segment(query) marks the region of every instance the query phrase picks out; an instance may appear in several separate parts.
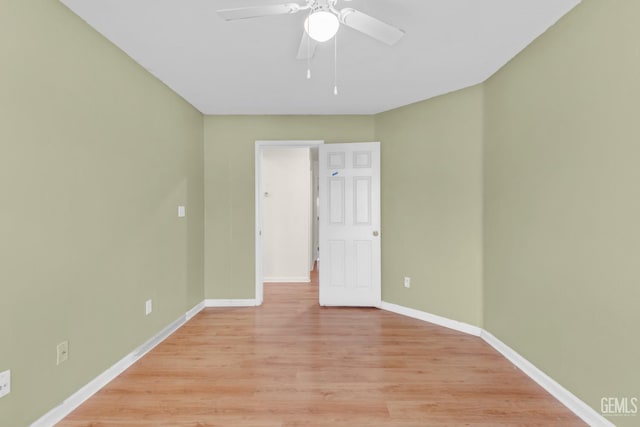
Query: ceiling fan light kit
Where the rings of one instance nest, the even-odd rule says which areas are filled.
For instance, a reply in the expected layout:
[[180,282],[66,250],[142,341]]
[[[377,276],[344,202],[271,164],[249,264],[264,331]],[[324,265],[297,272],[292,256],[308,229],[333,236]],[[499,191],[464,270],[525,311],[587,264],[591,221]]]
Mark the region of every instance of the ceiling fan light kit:
[[305,20],[304,25],[305,30],[310,37],[318,42],[325,42],[334,37],[338,30],[340,24],[337,16],[330,11],[320,10],[311,13]]

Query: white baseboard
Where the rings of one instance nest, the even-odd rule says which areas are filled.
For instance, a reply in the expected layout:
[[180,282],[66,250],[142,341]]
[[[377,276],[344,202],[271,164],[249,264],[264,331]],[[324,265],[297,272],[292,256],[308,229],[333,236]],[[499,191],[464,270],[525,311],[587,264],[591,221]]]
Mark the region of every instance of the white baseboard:
[[256,299],[206,299],[204,303],[206,307],[251,307],[260,305]]
[[141,345],[73,394],[62,403],[48,412],[33,423],[32,422],[31,427],[50,427],[59,422],[88,399],[150,351],[183,325],[191,318],[204,308],[204,302],[201,302],[186,313],[170,324],[150,339]]
[[268,283],[310,283],[311,280],[310,280],[309,276],[301,276],[299,277],[265,277],[263,278],[263,282]]
[[496,350],[554,397],[561,403],[589,425],[593,427],[616,427],[610,421],[562,386],[530,362],[490,333],[481,328],[432,314],[386,302],[382,302],[379,308],[385,310],[435,324],[479,337]]
[[526,359],[518,353],[486,330],[482,330],[480,337],[486,342],[510,361],[528,376],[584,421],[590,426],[614,427],[615,425],[576,396],[562,386]]
[[380,304],[379,308],[409,317],[424,321],[465,333],[476,336],[480,336],[482,329],[476,326],[443,317],[418,310],[409,308],[391,303],[385,302],[384,301]]
[[189,320],[192,318],[205,308],[205,301],[201,301],[200,303],[195,306],[185,314],[185,318],[187,322]]

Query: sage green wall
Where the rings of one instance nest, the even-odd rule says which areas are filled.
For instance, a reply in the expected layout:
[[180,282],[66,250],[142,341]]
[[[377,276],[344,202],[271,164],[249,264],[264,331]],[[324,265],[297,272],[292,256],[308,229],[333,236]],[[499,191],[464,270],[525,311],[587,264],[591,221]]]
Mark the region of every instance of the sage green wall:
[[[640,2],[633,0],[606,1],[586,0],[486,83],[485,170],[485,327],[599,412],[601,397],[640,397],[640,343],[636,326],[640,325],[640,225],[640,125],[638,103],[640,99]],[[618,425],[638,425],[638,416],[611,419]]]
[[[382,174],[382,276],[384,301],[424,311],[478,326],[482,326],[482,173],[483,91],[481,85],[380,114],[376,118],[376,136],[381,142]],[[403,288],[403,276],[411,276],[411,289]]]
[[324,140],[328,142],[374,141],[374,116],[206,116],[204,129],[205,209],[205,298],[220,299],[255,299],[255,247],[254,243],[255,215],[255,200],[254,153],[256,140]]
[[[1,0],[0,9],[0,259],[0,370],[12,370],[12,393],[0,400],[0,425],[23,427],[33,422],[203,299],[203,177],[202,162],[203,116],[55,0]],[[69,339],[69,361],[56,367],[56,343]],[[153,298],[154,312],[145,318],[144,301]],[[180,221],[177,217],[178,204],[186,204],[188,216]]]

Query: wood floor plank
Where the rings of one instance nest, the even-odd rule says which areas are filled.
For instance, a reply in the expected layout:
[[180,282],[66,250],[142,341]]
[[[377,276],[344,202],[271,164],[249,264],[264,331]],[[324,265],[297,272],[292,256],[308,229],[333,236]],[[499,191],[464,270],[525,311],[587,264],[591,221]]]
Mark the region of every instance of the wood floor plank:
[[181,426],[190,427],[304,427],[379,426],[383,427],[552,425],[557,426],[583,426],[583,422],[479,338],[376,309],[318,307],[317,282],[310,284],[266,284],[264,306],[252,308],[210,308],[204,310],[161,344],[59,423],[61,427]]

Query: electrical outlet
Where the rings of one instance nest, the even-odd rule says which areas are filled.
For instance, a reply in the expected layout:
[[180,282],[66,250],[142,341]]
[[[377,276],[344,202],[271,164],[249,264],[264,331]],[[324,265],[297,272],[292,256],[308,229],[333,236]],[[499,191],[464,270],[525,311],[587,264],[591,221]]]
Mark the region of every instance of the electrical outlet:
[[57,360],[56,364],[59,365],[64,362],[68,359],[68,351],[69,353],[68,345],[68,341],[65,340],[57,345]]
[[145,306],[145,315],[147,315],[151,314],[152,310],[152,300],[150,299],[146,301]]
[[404,287],[406,288],[410,288],[411,286],[411,278],[409,277],[404,277]]
[[181,218],[186,216],[186,210],[185,206],[181,206],[183,205],[179,206],[178,207],[178,217],[180,217]]
[[11,371],[9,370],[5,370],[7,371],[0,372],[0,397],[4,397],[6,395],[10,393],[11,377]]

